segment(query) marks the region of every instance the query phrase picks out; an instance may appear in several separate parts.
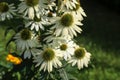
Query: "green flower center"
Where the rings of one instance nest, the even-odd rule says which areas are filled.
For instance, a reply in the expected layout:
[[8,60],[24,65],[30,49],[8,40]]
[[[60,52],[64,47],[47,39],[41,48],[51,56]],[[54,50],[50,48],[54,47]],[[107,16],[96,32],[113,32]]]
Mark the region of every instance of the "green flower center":
[[27,29],[25,29],[21,31],[21,38],[24,40],[29,40],[31,37],[31,32]]
[[26,5],[31,6],[37,6],[35,5],[39,4],[39,0],[25,0],[26,4]]
[[65,14],[62,16],[60,21],[63,26],[67,26],[68,27],[72,25],[73,23],[73,16],[71,14],[67,13],[68,14]]
[[85,56],[85,49],[83,48],[79,48],[75,50],[74,54],[76,58],[81,59]]
[[7,12],[9,9],[8,3],[4,2],[1,2],[0,5],[0,12]]
[[52,50],[54,49],[48,48],[43,52],[43,59],[47,61],[51,61],[55,56],[55,52]]
[[60,49],[65,51],[67,49],[67,45],[66,44],[62,44],[60,47]]

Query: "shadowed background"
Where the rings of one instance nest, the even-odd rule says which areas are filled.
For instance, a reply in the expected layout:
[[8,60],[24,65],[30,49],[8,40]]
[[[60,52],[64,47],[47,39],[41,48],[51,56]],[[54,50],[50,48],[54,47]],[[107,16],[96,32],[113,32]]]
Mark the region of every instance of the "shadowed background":
[[[84,28],[83,35],[88,35],[93,38],[99,40],[97,41],[102,41],[106,43],[108,44],[104,44],[104,46],[112,48],[116,48],[119,49],[120,47],[120,34],[119,36],[120,32],[120,14],[119,10],[120,2],[119,0],[110,0],[112,1],[106,0],[81,0],[81,4],[85,11],[87,15],[87,18],[85,18],[83,24],[84,22],[83,30]],[[119,3],[116,3],[117,2]]]

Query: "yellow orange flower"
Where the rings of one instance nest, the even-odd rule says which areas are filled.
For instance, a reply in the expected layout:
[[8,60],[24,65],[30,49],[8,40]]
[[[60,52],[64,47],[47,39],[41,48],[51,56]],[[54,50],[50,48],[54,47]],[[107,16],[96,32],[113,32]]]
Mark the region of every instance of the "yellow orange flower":
[[9,61],[14,57],[10,54],[8,54],[6,58],[7,61]]
[[11,62],[16,65],[20,64],[22,61],[22,59],[18,57],[16,57],[10,54],[8,54],[6,58],[7,61]]

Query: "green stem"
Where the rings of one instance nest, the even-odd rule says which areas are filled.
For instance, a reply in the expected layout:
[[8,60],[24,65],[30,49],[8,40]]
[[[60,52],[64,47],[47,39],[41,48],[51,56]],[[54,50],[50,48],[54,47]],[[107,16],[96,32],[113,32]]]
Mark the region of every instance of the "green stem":
[[69,80],[66,72],[64,68],[62,68],[58,71],[60,72],[60,76],[61,76],[63,80]]
[[17,80],[21,80],[21,76],[19,72],[16,73],[17,76]]

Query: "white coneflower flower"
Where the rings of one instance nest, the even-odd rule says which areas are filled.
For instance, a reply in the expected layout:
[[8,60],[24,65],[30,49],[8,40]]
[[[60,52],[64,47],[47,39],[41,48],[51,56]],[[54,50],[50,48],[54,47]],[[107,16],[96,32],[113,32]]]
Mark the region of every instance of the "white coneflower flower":
[[58,54],[59,53],[55,50],[49,47],[44,47],[43,50],[40,51],[39,55],[38,55],[34,57],[34,61],[32,61],[38,63],[35,65],[37,66],[35,67],[40,66],[40,72],[41,70],[51,72],[53,70],[53,66],[55,68],[61,67],[62,65],[62,64],[59,59],[61,56],[62,55]]
[[45,34],[43,35],[45,35],[44,40],[46,43],[50,43],[54,41],[53,40],[57,39],[55,38],[60,38],[53,34],[54,32],[54,30],[50,29],[51,30],[47,30]]
[[66,61],[71,58],[71,57],[74,53],[74,52],[76,45],[72,40],[67,40],[58,44],[61,44],[57,46],[59,47],[57,49],[60,53],[61,55],[62,53],[63,57]]
[[14,16],[16,11],[14,5],[15,4],[10,4],[10,5],[6,2],[0,2],[0,21],[4,21],[5,19],[9,19],[13,18],[13,14]]
[[[39,0],[39,7],[40,9],[44,8],[45,9],[49,9],[50,7],[55,6],[55,5],[54,1],[48,0]],[[33,1],[35,0],[30,0]]]
[[84,11],[82,7],[81,8],[80,4],[76,4],[76,8],[74,8],[71,10],[72,12],[76,17],[77,18],[81,21],[83,20],[83,16],[86,17],[87,16]]
[[[48,9],[52,10],[52,6],[53,8],[55,5],[54,1],[56,0],[40,0],[40,4],[42,8],[47,9]],[[42,4],[41,5],[41,3],[42,3]]]
[[63,0],[62,3],[62,9],[66,8],[67,9],[72,9],[76,7],[75,5],[78,4],[77,0]]
[[31,19],[33,19],[35,16],[36,15],[39,19],[40,15],[41,14],[42,14],[43,9],[40,9],[39,3],[41,3],[39,1],[41,0],[19,0],[22,1],[19,5],[18,8],[18,13],[22,13],[21,14],[23,13],[25,17],[27,16]]
[[[49,43],[54,42],[56,45],[60,43],[57,42],[61,41],[59,42],[64,41],[66,40],[62,37],[58,37],[53,34],[54,32],[54,30],[47,30],[47,32],[45,34],[46,38],[45,36],[44,41],[47,41],[45,42]],[[53,44],[54,43],[52,43],[52,44]]]
[[21,54],[24,54],[24,59],[28,58],[29,60],[32,56],[36,56],[39,51],[40,50],[35,48],[32,48],[28,49],[24,51],[21,52]]
[[44,26],[42,26],[46,24],[49,23],[42,18],[40,18],[34,17],[34,20],[30,21],[27,23],[26,23],[25,27],[30,27],[31,30],[36,29],[34,30],[38,31],[41,30],[39,29],[44,30]]
[[78,25],[82,25],[82,23],[76,18],[74,18],[74,15],[70,13],[67,12],[65,13],[60,17],[55,19],[58,19],[55,21],[55,25],[51,28],[54,29],[55,29],[54,35],[55,34],[57,36],[71,36],[72,39],[74,37],[72,36],[77,36],[77,33],[75,32],[81,33],[82,30],[81,29]]
[[24,51],[25,50],[31,48],[36,47],[38,43],[38,41],[34,34],[32,33],[30,33],[32,32],[27,29],[24,29],[18,33],[14,36],[15,42],[17,46],[17,49],[20,50]]
[[74,50],[74,56],[70,59],[68,63],[72,63],[72,65],[73,67],[76,63],[79,70],[83,68],[84,66],[87,67],[88,67],[88,62],[89,64],[91,54],[84,49],[86,48],[77,47],[79,48],[76,48],[75,52]]
[[48,10],[48,12],[47,10],[44,16],[42,16],[44,19],[52,24],[52,21],[53,23],[56,19],[56,13],[54,13]]

